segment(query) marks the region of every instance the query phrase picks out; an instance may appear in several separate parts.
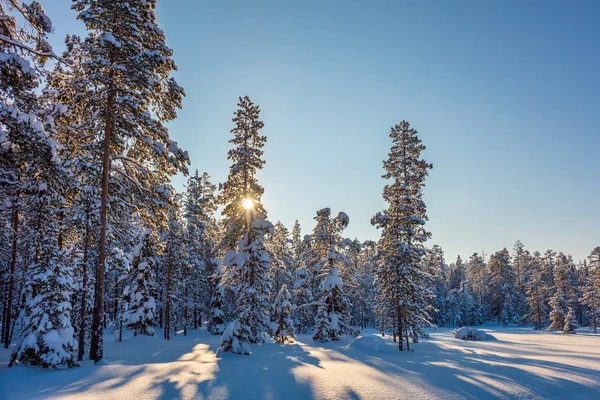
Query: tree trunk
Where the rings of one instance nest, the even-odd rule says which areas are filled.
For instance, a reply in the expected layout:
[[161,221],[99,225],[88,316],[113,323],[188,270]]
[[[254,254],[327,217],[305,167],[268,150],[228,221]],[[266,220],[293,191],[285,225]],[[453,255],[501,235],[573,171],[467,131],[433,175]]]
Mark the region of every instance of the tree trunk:
[[398,332],[398,336],[399,350],[401,351],[405,350],[403,348],[403,327],[402,314],[401,307],[399,304],[397,307],[397,316]]
[[[109,81],[109,93],[106,106],[106,111],[104,135],[101,192],[100,219],[99,252],[97,273],[96,274],[94,308],[92,327],[92,334],[90,352],[90,357],[96,363],[103,358],[103,327],[105,279],[106,244],[107,224],[107,209],[109,193],[109,176],[111,167],[110,146],[112,140],[113,130],[113,105],[115,100],[116,94],[114,79],[114,73],[111,69]],[[114,61],[111,55],[110,60],[111,65]]]
[[188,297],[188,289],[186,286],[185,294],[184,313],[184,336],[187,336],[188,316],[188,305],[187,301]]
[[197,319],[197,307],[198,306],[194,305],[193,314],[193,323],[194,329],[196,329],[198,328]]
[[172,278],[171,280],[172,270],[172,258],[171,249],[169,249],[167,264],[167,283],[165,305],[165,318],[164,337],[166,340],[170,340],[170,317],[171,299],[170,301]]
[[4,348],[9,348],[11,333],[12,306],[14,287],[14,277],[16,264],[17,254],[18,235],[17,235],[19,220],[19,211],[17,206],[13,212],[12,231],[13,229],[12,250],[9,275],[9,284],[6,302],[6,316],[3,327],[3,337],[4,341],[3,344]]
[[114,283],[113,304],[113,319],[116,323],[116,321],[118,315],[119,295],[118,278],[119,278],[116,273],[115,276]]
[[80,319],[80,323],[78,339],[78,353],[77,360],[82,362],[85,351],[85,340],[86,318],[86,309],[87,305],[86,303],[88,278],[87,275],[88,250],[89,248],[89,227],[86,227],[85,239],[84,246],[84,254],[82,268],[83,281],[82,282],[81,310]]

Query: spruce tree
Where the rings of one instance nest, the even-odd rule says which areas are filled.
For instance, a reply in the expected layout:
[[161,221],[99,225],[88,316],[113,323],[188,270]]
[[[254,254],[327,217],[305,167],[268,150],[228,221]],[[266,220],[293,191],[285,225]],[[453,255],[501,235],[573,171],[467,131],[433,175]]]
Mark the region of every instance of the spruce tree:
[[286,284],[283,284],[275,299],[273,309],[274,313],[272,318],[275,324],[274,338],[276,343],[286,344],[294,341],[295,336],[294,329],[294,324],[292,318],[293,307],[291,302],[292,300],[292,296],[289,291]]
[[510,255],[506,248],[497,252],[491,256],[488,264],[490,276],[489,284],[491,317],[505,325],[518,323],[520,319],[517,310],[516,304],[517,300],[515,294],[516,290],[515,285],[516,276],[510,260]]
[[567,314],[565,318],[564,326],[562,334],[575,334],[576,332],[575,319],[575,315],[574,311],[572,307],[569,307],[568,310]]
[[35,196],[40,179],[39,175],[51,168],[55,173],[61,165],[60,150],[54,130],[53,118],[57,112],[58,105],[49,102],[38,91],[45,72],[43,68],[48,58],[56,58],[47,40],[47,34],[52,31],[52,23],[39,2],[35,1],[29,3],[1,0],[0,5],[0,181],[0,200],[3,204],[0,217],[6,218],[9,229],[5,244],[10,246],[5,255],[7,268],[3,277],[7,281],[2,296],[5,300],[2,316],[1,342],[8,349],[15,326],[14,321],[18,313],[18,291],[17,270],[26,266],[19,249],[30,248],[23,241],[26,229],[22,220],[27,213],[25,202],[31,203],[30,196]]
[[589,324],[596,334],[600,325],[600,246],[593,249],[589,257],[589,272],[583,294],[582,301],[587,308],[587,314],[589,318]]
[[541,255],[539,252],[535,252],[532,262],[531,275],[528,280],[527,290],[526,294],[530,312],[525,316],[529,321],[534,323],[534,329],[541,330],[547,318],[547,289],[544,284],[542,277],[541,262],[542,264]]
[[318,272],[319,285],[314,297],[318,302],[316,322],[313,340],[324,341],[338,341],[342,335],[352,335],[357,334],[350,325],[351,318],[350,311],[351,305],[345,294],[342,280],[339,273],[339,268],[347,263],[347,259],[341,251],[343,240],[341,233],[348,225],[349,217],[341,211],[335,218],[331,218],[331,211],[328,207],[318,211],[316,217],[317,223],[314,233],[314,247],[322,258],[317,263],[314,270]]
[[295,258],[299,258],[301,253],[302,241],[301,232],[301,228],[300,224],[298,220],[295,220],[295,222],[292,231],[292,247],[293,253]]
[[235,302],[237,318],[236,322],[239,326],[235,329],[229,325],[221,340],[225,345],[230,339],[231,331],[238,332],[240,343],[244,353],[248,343],[264,343],[265,335],[272,331],[270,317],[268,313],[270,308],[269,301],[272,282],[270,275],[270,257],[264,242],[264,235],[273,231],[273,225],[267,221],[250,217],[251,221],[247,232],[239,242],[237,251],[230,251],[226,254],[223,262],[226,269],[224,277],[224,282],[226,286],[231,288],[235,294]]
[[217,275],[213,276],[211,280],[216,283],[213,292],[210,303],[210,307],[208,325],[208,331],[214,335],[221,335],[225,330],[225,315],[223,311],[224,300],[225,294],[223,286],[220,281],[221,270],[220,267],[217,271]]
[[218,263],[216,251],[218,230],[214,214],[217,207],[215,195],[216,186],[210,182],[210,177],[206,172],[201,175],[197,172],[189,178],[185,195],[185,209],[184,214],[186,225],[187,254],[191,270],[189,278],[192,282],[191,287],[191,298],[193,310],[194,328],[199,324],[198,312],[210,313],[211,307],[210,303],[217,285],[219,277],[214,277],[217,270]]
[[425,148],[418,137],[416,130],[412,129],[407,121],[403,121],[391,129],[392,146],[388,158],[384,163],[385,173],[382,178],[392,181],[384,186],[383,197],[389,204],[388,209],[375,215],[371,223],[382,229],[382,235],[379,242],[376,271],[376,288],[380,308],[386,308],[385,314],[392,316],[398,333],[400,350],[404,350],[403,339],[406,338],[406,345],[408,349],[408,336],[413,337],[414,332],[422,332],[424,325],[431,320],[427,308],[433,294],[431,288],[431,278],[423,263],[425,252],[423,244],[430,235],[424,228],[426,218],[426,207],[422,197],[422,190],[428,171],[433,166],[420,158]]
[[552,309],[550,313],[550,321],[551,323],[547,330],[554,330],[563,331],[565,328],[565,322],[570,309],[572,309],[572,301],[574,294],[572,283],[568,275],[568,263],[567,258],[563,253],[559,253],[557,257],[557,262],[554,271],[554,293],[549,302],[549,304]]
[[339,341],[343,335],[357,335],[357,332],[348,324],[350,303],[348,301],[343,290],[343,282],[336,267],[332,267],[329,271],[329,273],[322,285],[322,291],[320,295],[321,300],[318,310],[313,340],[322,342],[333,341]]
[[233,119],[235,126],[231,131],[233,137],[230,141],[234,146],[228,153],[228,159],[232,162],[227,180],[222,186],[219,201],[224,207],[222,212],[224,228],[224,237],[221,244],[224,250],[234,250],[242,237],[246,226],[245,219],[244,200],[252,201],[255,213],[260,218],[266,218],[266,213],[260,201],[265,189],[258,182],[256,176],[257,171],[263,168],[265,162],[262,158],[266,137],[260,135],[259,131],[264,127],[264,123],[259,119],[260,108],[251,101],[247,95],[243,98],[239,97],[238,108]]
[[124,305],[123,320],[127,328],[134,330],[134,335],[140,334],[141,335],[153,336],[155,334],[154,329],[156,310],[156,304],[154,295],[156,282],[155,281],[155,260],[156,254],[153,248],[157,240],[154,236],[152,232],[146,229],[141,229],[138,234],[137,242],[132,255],[133,263],[132,267],[127,276],[123,299]]
[[64,250],[60,250],[57,242],[60,222],[56,212],[48,211],[53,209],[47,201],[51,201],[52,194],[40,189],[39,198],[43,201],[37,204],[41,211],[38,231],[39,239],[35,257],[29,271],[29,279],[26,290],[26,302],[19,318],[21,330],[19,335],[21,339],[11,357],[10,366],[15,362],[48,368],[70,368],[76,366],[74,331],[71,322],[72,269],[67,262]]
[[295,272],[295,277],[293,289],[294,297],[294,303],[297,305],[294,313],[296,330],[300,333],[306,333],[313,323],[313,316],[309,309],[312,308],[308,305],[313,301],[312,291],[310,285],[309,275],[304,264],[298,266]]

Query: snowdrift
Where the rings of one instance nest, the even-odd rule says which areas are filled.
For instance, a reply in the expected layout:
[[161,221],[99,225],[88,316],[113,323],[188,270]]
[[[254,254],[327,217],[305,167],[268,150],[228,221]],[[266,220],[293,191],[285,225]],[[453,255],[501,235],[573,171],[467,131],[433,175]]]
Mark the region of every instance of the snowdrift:
[[360,336],[348,344],[346,348],[360,351],[366,353],[392,353],[393,351],[390,347],[385,340],[377,336]]
[[467,327],[462,327],[453,331],[454,338],[465,340],[473,341],[490,340],[497,340],[494,336],[486,333],[485,331]]

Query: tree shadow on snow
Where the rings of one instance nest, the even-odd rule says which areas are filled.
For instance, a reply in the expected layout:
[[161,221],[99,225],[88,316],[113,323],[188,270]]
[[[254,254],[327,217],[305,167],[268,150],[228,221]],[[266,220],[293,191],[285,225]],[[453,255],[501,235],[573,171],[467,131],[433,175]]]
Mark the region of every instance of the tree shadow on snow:
[[199,392],[203,398],[220,397],[224,395],[232,399],[262,399],[266,398],[305,399],[313,397],[310,385],[296,380],[292,372],[294,368],[301,365],[308,364],[319,367],[319,360],[311,356],[298,344],[279,345],[272,343],[261,345],[251,345],[252,354],[248,356],[233,354],[229,352],[219,354],[218,371],[214,380],[205,382],[200,385]]
[[551,361],[526,358],[518,356],[503,356],[486,352],[482,353],[468,348],[450,349],[436,346],[435,340],[420,347],[414,352],[391,354],[380,354],[373,356],[352,350],[342,350],[347,356],[374,368],[389,377],[394,377],[427,387],[435,387],[441,392],[451,392],[465,398],[475,399],[514,396],[532,398],[554,398],[585,399],[597,397],[600,377],[600,371]]

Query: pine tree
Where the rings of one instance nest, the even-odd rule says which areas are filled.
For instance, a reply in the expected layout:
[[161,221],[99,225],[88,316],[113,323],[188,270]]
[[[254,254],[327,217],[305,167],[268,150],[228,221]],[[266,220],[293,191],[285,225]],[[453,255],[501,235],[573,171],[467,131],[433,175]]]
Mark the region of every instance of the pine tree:
[[277,343],[285,344],[293,341],[295,337],[294,330],[294,324],[292,318],[292,313],[293,307],[291,301],[292,301],[292,297],[288,289],[286,284],[283,284],[275,299],[275,302],[273,308],[274,312],[273,319],[275,323],[275,329],[274,338]]
[[259,130],[264,127],[264,123],[259,120],[260,109],[246,96],[243,98],[239,97],[238,108],[233,119],[236,126],[231,130],[233,137],[230,141],[234,146],[228,153],[228,159],[232,162],[227,181],[222,184],[222,190],[219,196],[219,201],[224,207],[222,212],[224,228],[224,236],[221,247],[225,250],[234,250],[244,233],[245,220],[244,200],[252,201],[253,207],[258,218],[266,218],[266,212],[260,202],[261,197],[264,192],[264,188],[260,186],[256,178],[257,171],[263,168],[265,162],[262,158],[263,153],[262,149],[266,142],[266,137],[259,134]]
[[490,295],[490,309],[492,317],[505,325],[519,323],[520,317],[517,313],[515,291],[515,275],[514,270],[510,261],[510,256],[508,251],[505,247],[503,250],[497,252],[491,256],[488,265],[490,273],[489,289]]
[[524,317],[529,321],[534,323],[534,329],[541,330],[547,318],[547,289],[542,278],[542,271],[541,267],[542,261],[541,254],[536,251],[533,257],[531,267],[531,275],[528,279],[527,290],[526,294],[530,312]]
[[567,257],[562,253],[558,253],[556,266],[554,270],[554,293],[550,300],[549,304],[552,309],[550,313],[550,319],[551,323],[547,330],[557,330],[562,331],[565,327],[565,320],[570,309],[571,309],[572,299],[574,295],[572,284],[568,276],[568,264]]
[[298,220],[295,220],[295,222],[292,231],[292,245],[293,253],[295,258],[299,258],[301,253],[302,241],[301,232],[301,228],[300,224]]
[[166,340],[170,340],[172,332],[177,330],[178,322],[185,322],[186,314],[182,321],[177,320],[182,303],[188,300],[184,293],[188,288],[189,283],[186,279],[186,273],[185,268],[187,264],[187,258],[185,242],[185,234],[179,198],[173,191],[174,200],[172,205],[169,210],[169,219],[166,230],[163,233],[163,242],[165,247],[163,255],[163,264],[164,306],[163,312],[164,318],[164,326],[163,335]]
[[447,266],[444,259],[444,254],[442,248],[438,245],[434,245],[432,248],[427,250],[426,259],[426,268],[428,272],[432,277],[433,283],[433,289],[435,297],[431,301],[431,307],[430,314],[434,323],[440,325],[444,324],[446,318],[448,302],[447,270]]
[[94,133],[102,144],[102,175],[101,179],[99,249],[90,357],[97,362],[103,357],[102,338],[102,325],[105,290],[105,265],[107,253],[108,202],[111,197],[111,208],[119,203],[119,197],[113,195],[118,185],[128,186],[135,201],[127,203],[138,207],[130,213],[138,212],[150,225],[156,216],[151,212],[156,211],[154,198],[166,198],[163,187],[176,172],[187,173],[188,155],[171,139],[164,123],[176,117],[176,109],[180,108],[184,91],[169,75],[176,67],[172,57],[173,51],[165,45],[165,33],[157,27],[155,10],[156,2],[141,0],[115,1],[75,0],[73,7],[89,32],[84,44],[84,51],[87,56],[83,68],[82,79],[86,79],[90,88],[86,94],[89,120],[96,122]]
[[279,220],[274,226],[273,234],[270,235],[266,242],[268,250],[272,259],[271,272],[273,283],[273,298],[277,295],[284,284],[288,285],[292,285],[292,273],[295,267],[295,261],[292,250],[290,246],[289,234],[287,229]]
[[382,236],[379,242],[376,272],[376,288],[379,307],[386,309],[385,314],[392,315],[398,333],[400,350],[404,350],[403,339],[406,338],[406,345],[408,349],[408,338],[416,332],[422,332],[424,325],[431,319],[426,309],[433,296],[431,288],[431,277],[425,269],[423,262],[425,251],[423,243],[431,235],[423,229],[426,219],[426,206],[422,199],[422,190],[425,178],[432,165],[419,157],[425,149],[417,135],[417,131],[410,128],[409,122],[403,121],[391,129],[390,135],[392,144],[388,159],[383,162],[386,172],[382,177],[392,181],[384,187],[383,197],[389,204],[388,210],[376,214],[371,223],[382,229]]
[[214,335],[221,335],[225,330],[225,313],[222,311],[225,293],[222,285],[219,280],[222,271],[219,268],[216,275],[212,277],[212,281],[216,283],[210,303],[210,309],[208,325],[208,331]]
[[[251,222],[247,232],[239,242],[238,251],[230,251],[226,254],[223,262],[226,269],[223,282],[236,293],[235,304],[238,317],[236,320],[239,324],[239,339],[243,349],[245,345],[252,343],[264,343],[264,337],[271,329],[270,317],[268,313],[269,308],[269,296],[273,282],[270,277],[270,256],[266,249],[264,241],[264,235],[273,231],[273,225],[267,221],[250,217]],[[229,338],[228,334],[229,326],[223,336],[224,344]]]
[[348,262],[341,250],[343,240],[340,232],[348,226],[349,218],[345,213],[341,212],[335,218],[331,218],[331,211],[328,207],[318,211],[316,217],[317,223],[314,233],[314,247],[322,257],[315,267],[315,271],[318,271],[319,287],[313,298],[318,299],[318,306],[316,324],[313,340],[323,341],[338,341],[342,335],[353,335],[357,333],[349,325],[351,319],[350,312],[350,304],[344,292],[343,282],[339,274],[339,268]]
[[127,285],[124,290],[124,306],[123,319],[127,329],[134,329],[134,335],[138,334],[152,336],[155,334],[153,327],[155,323],[156,305],[154,294],[155,278],[154,274],[155,266],[155,253],[152,242],[158,241],[152,238],[152,232],[148,230],[141,230],[138,235],[137,243],[133,251],[133,266],[126,279]]
[[312,291],[310,285],[310,278],[304,264],[302,264],[295,270],[295,278],[293,290],[294,296],[294,303],[296,304],[295,315],[295,322],[296,330],[300,333],[306,333],[313,323],[314,317],[309,310],[309,306],[313,301]]
[[[207,314],[211,312],[211,301],[217,286],[219,277],[215,277],[218,264],[216,249],[217,225],[214,216],[217,206],[214,194],[216,186],[210,182],[210,176],[205,172],[201,176],[197,172],[189,178],[185,198],[185,211],[184,215],[187,226],[186,238],[187,242],[187,251],[190,267],[191,298],[193,310],[194,328],[199,324],[198,312],[203,312]],[[223,333],[224,327],[220,329],[219,334]]]
[[2,0],[0,4],[0,180],[0,198],[3,204],[0,215],[8,221],[9,232],[7,244],[11,247],[6,253],[7,265],[4,277],[7,281],[2,296],[5,300],[3,310],[1,340],[4,347],[8,348],[14,330],[21,288],[17,280],[17,273],[23,258],[20,249],[31,249],[22,243],[26,229],[21,220],[26,213],[25,207],[30,197],[37,195],[35,188],[39,185],[42,173],[49,177],[47,168],[56,172],[61,163],[59,155],[60,147],[55,137],[53,118],[57,111],[57,105],[47,101],[37,90],[44,76],[43,67],[48,58],[56,58],[47,40],[47,34],[52,31],[52,22],[45,13],[43,7],[36,1],[28,3]]
[[593,249],[589,257],[589,274],[587,278],[582,301],[587,306],[587,313],[589,317],[589,324],[596,334],[600,325],[600,246]]
[[569,307],[568,310],[567,314],[565,318],[564,326],[563,330],[563,334],[575,334],[576,332],[576,327],[574,323],[575,319],[575,316],[573,308]]
[[239,354],[250,355],[251,353],[249,343],[249,332],[244,327],[240,321],[236,319],[236,320],[230,322],[222,336],[221,345],[217,352],[224,351],[230,351],[235,354]]
[[342,335],[357,335],[357,332],[346,322],[348,319],[348,311],[350,304],[347,300],[343,290],[343,282],[341,279],[337,268],[334,267],[330,269],[329,274],[323,283],[323,287],[321,295],[321,302],[318,311],[313,340],[322,342],[333,341],[339,341]]
[[[21,331],[19,336],[21,339],[11,357],[10,366],[15,362],[48,368],[70,368],[76,366],[75,355],[76,350],[74,338],[74,330],[71,324],[72,269],[66,261],[65,252],[60,250],[57,240],[60,227],[56,213],[46,211],[39,217],[42,219],[39,234],[39,246],[36,250],[36,256],[30,270],[26,295],[27,301],[21,313],[20,320]],[[42,192],[38,194],[41,199],[47,201],[51,200],[52,194]],[[50,205],[46,203],[46,208],[51,209]]]

